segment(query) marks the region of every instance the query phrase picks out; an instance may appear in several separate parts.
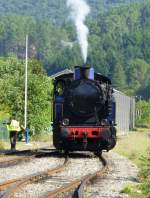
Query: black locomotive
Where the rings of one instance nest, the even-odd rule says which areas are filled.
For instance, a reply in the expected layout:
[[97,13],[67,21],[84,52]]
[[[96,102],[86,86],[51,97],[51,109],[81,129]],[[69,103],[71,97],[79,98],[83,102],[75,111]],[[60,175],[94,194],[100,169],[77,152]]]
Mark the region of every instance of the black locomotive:
[[53,119],[53,141],[54,145],[58,150],[62,149],[66,151],[79,151],[77,150],[86,151],[101,152],[103,149],[108,151],[114,147],[116,143],[115,115],[115,101],[113,95],[113,91],[110,79],[98,73],[95,73],[93,68],[87,67],[81,67],[77,66],[74,68],[74,72],[69,72],[65,74],[62,74],[54,78]]

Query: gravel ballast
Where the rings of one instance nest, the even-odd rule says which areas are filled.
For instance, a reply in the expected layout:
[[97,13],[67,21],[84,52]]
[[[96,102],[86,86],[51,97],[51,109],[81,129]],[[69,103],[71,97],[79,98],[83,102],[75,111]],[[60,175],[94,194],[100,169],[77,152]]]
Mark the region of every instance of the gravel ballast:
[[[128,182],[136,182],[137,175],[138,171],[137,167],[128,159],[117,154],[112,151],[108,153],[104,153],[104,157],[106,158],[109,163],[109,172],[107,176],[102,179],[97,180],[95,184],[90,185],[87,191],[87,197],[90,198],[92,197],[97,198],[123,198],[128,196],[120,193],[123,188]],[[37,182],[39,183],[30,184],[21,189],[19,192],[15,193],[14,198],[39,198],[44,194],[55,189],[60,187],[68,182],[81,177],[87,174],[92,173],[100,169],[103,166],[101,166],[98,158],[87,157],[83,158],[81,155],[80,157],[73,158],[70,159],[70,162],[64,171],[60,173],[56,174],[45,181]],[[13,167],[7,168],[0,168],[0,182],[34,173],[56,167],[58,165],[63,163],[63,158],[49,157],[51,158],[45,157],[43,158],[35,159],[28,163],[17,165]]]
[[14,198],[35,198],[40,197],[46,193],[62,186],[70,181],[72,181],[81,177],[88,174],[89,173],[93,173],[101,168],[101,165],[98,158],[92,158],[86,157],[88,158],[71,158],[68,165],[64,171],[55,175],[51,177],[47,180],[40,183],[27,185],[27,186],[20,191],[20,193],[15,193],[15,194]]
[[60,164],[63,163],[63,159],[61,158],[62,159],[51,157],[46,157],[42,158],[35,158],[29,162],[27,163],[18,164],[18,165],[12,167],[0,168],[0,183],[5,181],[8,180],[18,178],[39,172],[44,171],[51,168],[55,167]]
[[137,168],[131,161],[124,157],[118,154],[111,151],[108,153],[104,154],[104,155],[107,159],[110,165],[109,166],[109,172],[107,176],[102,179],[98,180],[95,184],[91,185],[88,189],[87,196],[89,198],[93,197],[96,198],[125,198],[129,196],[126,194],[121,193],[121,191],[125,186],[126,184],[131,183],[129,182],[135,183],[137,182],[137,178],[138,170]]

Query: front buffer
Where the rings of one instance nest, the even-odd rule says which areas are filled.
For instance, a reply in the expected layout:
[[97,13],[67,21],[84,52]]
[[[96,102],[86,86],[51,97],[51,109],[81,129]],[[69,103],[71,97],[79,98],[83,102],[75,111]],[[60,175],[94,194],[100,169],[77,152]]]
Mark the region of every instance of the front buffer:
[[114,147],[116,143],[116,131],[115,127],[105,126],[90,126],[92,127],[86,126],[88,127],[82,126],[61,126],[59,127],[54,129],[54,134],[53,139],[54,145],[58,150],[62,149],[68,151],[86,151],[101,152],[102,150],[106,150],[108,151]]

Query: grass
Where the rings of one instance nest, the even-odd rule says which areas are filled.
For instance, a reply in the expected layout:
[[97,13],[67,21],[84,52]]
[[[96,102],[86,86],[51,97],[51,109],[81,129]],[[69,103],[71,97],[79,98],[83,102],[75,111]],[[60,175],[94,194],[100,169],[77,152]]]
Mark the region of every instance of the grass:
[[[128,136],[118,138],[117,146],[115,147],[114,151],[128,158],[132,161],[140,168],[142,167],[141,162],[141,156],[145,156],[147,154],[147,150],[150,146],[150,129],[139,129],[135,132],[132,132],[127,135]],[[144,197],[141,191],[141,185],[139,184],[136,185],[132,183],[127,183],[121,191],[121,193],[123,193],[130,194],[128,195],[132,198],[144,198]]]
[[135,128],[135,131],[140,132],[150,132],[150,128]]
[[140,187],[139,184],[136,185],[132,183],[127,183],[121,191],[121,193],[129,194],[131,198],[144,198],[141,189],[140,191]]
[[5,143],[4,142],[0,140],[0,150],[4,150],[5,148]]
[[50,133],[43,133],[45,134],[40,134],[32,136],[31,141],[35,141],[48,142],[52,142],[52,134]]
[[[43,142],[39,140],[40,141],[34,141],[32,140],[31,142],[31,139],[27,145],[24,140],[23,142],[21,141],[17,142],[16,145],[16,149],[19,150],[26,150],[31,149],[35,150],[33,149],[46,148],[50,148],[52,144],[51,144],[50,140],[49,142],[47,141],[48,142]],[[10,148],[10,143],[8,142],[2,142],[2,145],[5,146],[1,148],[0,146],[0,150],[2,149],[3,151],[3,148],[7,150],[11,149]],[[1,146],[1,141],[0,144]]]
[[[46,134],[36,135],[31,137],[31,139],[29,136],[29,144],[27,144],[25,143],[25,139],[22,141],[17,141],[16,145],[16,149],[19,150],[33,149],[37,149],[42,147],[45,148],[43,147],[47,147],[49,148],[52,144],[52,133],[44,133]],[[7,142],[1,141],[0,139],[0,150],[6,149],[10,149],[10,145],[9,141]]]
[[121,191],[121,193],[125,193],[128,194],[133,192],[134,188],[134,187],[133,183],[127,183]]
[[139,167],[140,167],[140,158],[141,156],[146,154],[146,151],[149,146],[150,148],[150,128],[149,131],[143,132],[138,131],[130,133],[130,134],[124,137],[118,138],[117,146],[115,147],[114,151],[124,156],[125,156],[131,160]]

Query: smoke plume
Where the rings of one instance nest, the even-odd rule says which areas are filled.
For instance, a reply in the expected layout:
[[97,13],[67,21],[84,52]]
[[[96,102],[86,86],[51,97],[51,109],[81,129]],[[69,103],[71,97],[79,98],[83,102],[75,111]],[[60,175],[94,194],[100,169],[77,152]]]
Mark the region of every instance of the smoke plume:
[[86,17],[90,12],[90,8],[84,0],[67,0],[67,7],[70,8],[71,12],[71,17],[75,24],[77,32],[78,41],[80,45],[82,55],[84,62],[85,64],[87,59],[88,45],[88,36],[89,32],[88,27],[84,24]]

